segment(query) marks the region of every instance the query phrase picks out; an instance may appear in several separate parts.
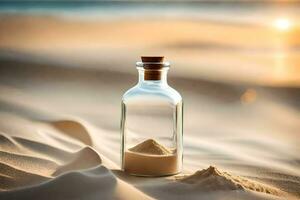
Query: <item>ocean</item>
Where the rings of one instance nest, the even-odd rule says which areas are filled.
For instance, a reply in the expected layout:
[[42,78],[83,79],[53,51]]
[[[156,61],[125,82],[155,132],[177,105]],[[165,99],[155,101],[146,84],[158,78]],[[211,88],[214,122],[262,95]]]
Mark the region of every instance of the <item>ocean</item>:
[[284,3],[256,2],[201,2],[186,2],[174,1],[162,2],[116,1],[118,2],[112,1],[0,1],[0,14],[42,15],[53,16],[59,16],[71,19],[91,20],[104,19],[135,18],[139,17],[189,19],[195,20],[200,19],[222,21],[243,24],[263,24],[275,17],[288,15],[292,19],[299,20],[300,12],[300,2]]

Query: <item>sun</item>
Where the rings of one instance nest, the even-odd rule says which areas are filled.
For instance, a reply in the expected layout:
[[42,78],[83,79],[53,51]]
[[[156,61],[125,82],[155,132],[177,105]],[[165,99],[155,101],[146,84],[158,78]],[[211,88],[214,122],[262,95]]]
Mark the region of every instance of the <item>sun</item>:
[[287,31],[292,27],[292,23],[291,20],[290,20],[287,18],[279,18],[275,20],[274,20],[273,24],[274,28],[275,28],[280,31]]

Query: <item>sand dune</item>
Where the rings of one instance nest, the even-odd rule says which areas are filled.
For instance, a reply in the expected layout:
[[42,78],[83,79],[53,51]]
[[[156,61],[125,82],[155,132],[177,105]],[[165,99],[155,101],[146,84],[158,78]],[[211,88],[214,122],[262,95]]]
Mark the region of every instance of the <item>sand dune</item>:
[[85,128],[85,127],[75,121],[56,121],[58,122],[53,122],[52,124],[54,127],[67,134],[70,135],[80,141],[87,145],[92,145],[92,139],[91,139],[89,134]]
[[[115,198],[126,199],[123,193],[127,193],[131,191],[133,199],[143,199],[150,198],[122,181],[118,176],[101,164],[101,158],[96,151],[90,147],[83,144],[81,149],[72,152],[62,149],[56,147],[48,141],[42,142],[26,139],[26,135],[21,137],[1,133],[0,157],[1,165],[1,183],[0,187],[2,191],[0,194],[1,199],[21,198],[26,199],[38,198],[43,197],[43,199],[98,199],[100,195],[102,199],[108,199]],[[274,187],[229,174],[224,172],[219,172],[215,167],[211,167],[205,170],[199,171],[192,175],[182,178],[175,179],[175,183],[171,180],[160,181],[158,178],[157,183],[165,183],[157,191],[168,188],[172,190],[179,190],[181,195],[191,191],[194,194],[208,194],[215,191],[222,191],[241,190],[245,191],[250,190],[277,196],[285,196],[284,192]],[[65,128],[63,130],[68,132],[77,127],[77,132],[69,136],[76,138],[81,130],[81,134],[89,134],[85,127],[77,122],[68,121],[66,126],[63,124],[65,120],[54,122]],[[249,197],[254,196],[250,193],[242,194],[241,196]],[[181,185],[182,183],[192,185],[192,188]],[[45,195],[50,191],[55,191],[55,194]],[[212,194],[211,198],[216,198],[220,195]],[[141,189],[147,193],[148,189]],[[63,138],[65,133],[61,132]],[[52,125],[53,121],[48,123]]]
[[[2,192],[0,195],[1,199],[9,199],[13,198],[20,199],[34,199],[38,198],[49,199],[100,199],[111,199],[118,198],[122,199],[124,192],[130,192],[134,199],[147,199],[148,197],[122,181],[117,179],[107,168],[102,165],[101,159],[97,152],[90,147],[83,144],[80,150],[73,152],[55,147],[55,145],[47,142],[43,142],[26,139],[26,135],[19,137],[2,133],[1,135],[0,168],[1,177],[0,188]],[[59,123],[63,130],[68,132],[75,129],[81,133],[74,133],[74,138],[77,138],[77,134],[83,134],[88,133],[82,129],[78,129],[78,126],[82,127],[81,123],[68,121],[64,124],[65,121],[49,122],[50,125]],[[51,190],[55,193],[48,194]],[[62,136],[65,132],[61,132]]]
[[[1,164],[4,166],[13,170],[24,172],[24,178],[20,174],[18,178],[30,180],[32,178],[26,178],[27,175],[32,174],[37,176],[44,177],[48,179],[66,172],[70,171],[90,168],[101,164],[101,159],[97,153],[90,147],[85,147],[75,152],[66,152],[65,150],[52,147],[48,144],[45,145],[42,143],[28,139],[11,136],[12,137],[1,135],[2,140],[1,151],[0,150]],[[6,182],[2,182],[1,189],[16,189],[14,188],[7,188]],[[17,183],[24,186],[30,184],[26,181],[22,183],[18,180],[16,180]],[[9,174],[15,174],[5,170],[8,174],[3,173],[3,175],[11,178]],[[41,181],[45,180],[41,177]],[[14,140],[14,143],[10,142]],[[10,181],[14,181],[12,178]]]
[[148,199],[147,195],[144,195],[132,187],[121,181],[116,180],[114,176],[108,169],[103,166],[99,166],[88,170],[72,171],[40,184],[20,189],[7,191],[0,193],[1,199],[41,199],[39,198],[48,199],[116,199],[121,199],[129,193],[132,195],[132,199]]

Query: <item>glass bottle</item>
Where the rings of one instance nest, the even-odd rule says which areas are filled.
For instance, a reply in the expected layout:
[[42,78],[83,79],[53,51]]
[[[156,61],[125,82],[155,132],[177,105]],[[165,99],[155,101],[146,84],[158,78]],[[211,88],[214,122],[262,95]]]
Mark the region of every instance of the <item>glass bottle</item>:
[[162,57],[149,57],[143,56],[141,62],[136,63],[139,75],[139,79],[137,84],[123,95],[122,102],[121,131],[122,142],[121,151],[122,170],[132,175],[145,176],[163,176],[176,174],[182,171],[183,149],[183,104],[181,95],[167,84],[167,73],[170,66],[168,62],[164,62]]

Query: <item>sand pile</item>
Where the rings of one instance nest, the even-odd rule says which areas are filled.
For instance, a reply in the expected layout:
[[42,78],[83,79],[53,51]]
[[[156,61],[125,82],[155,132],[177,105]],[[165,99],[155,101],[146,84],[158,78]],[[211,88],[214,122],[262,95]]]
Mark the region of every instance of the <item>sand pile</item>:
[[154,140],[153,139],[149,139],[129,149],[125,152],[124,169],[126,172],[134,175],[147,176],[159,176],[175,174],[179,172],[180,168],[180,164],[178,161],[177,154],[173,154],[171,150],[168,149]]
[[244,178],[239,176],[235,176],[225,172],[220,172],[216,167],[210,166],[209,168],[199,171],[189,176],[185,177],[180,180],[181,182],[189,184],[193,184],[200,190],[206,191],[227,190],[250,190],[274,195],[279,196],[283,196],[284,192],[278,189],[268,185]]
[[168,149],[154,140],[153,139],[149,139],[129,149],[130,151],[140,153],[148,154],[163,155],[171,154],[172,153],[171,150]]

